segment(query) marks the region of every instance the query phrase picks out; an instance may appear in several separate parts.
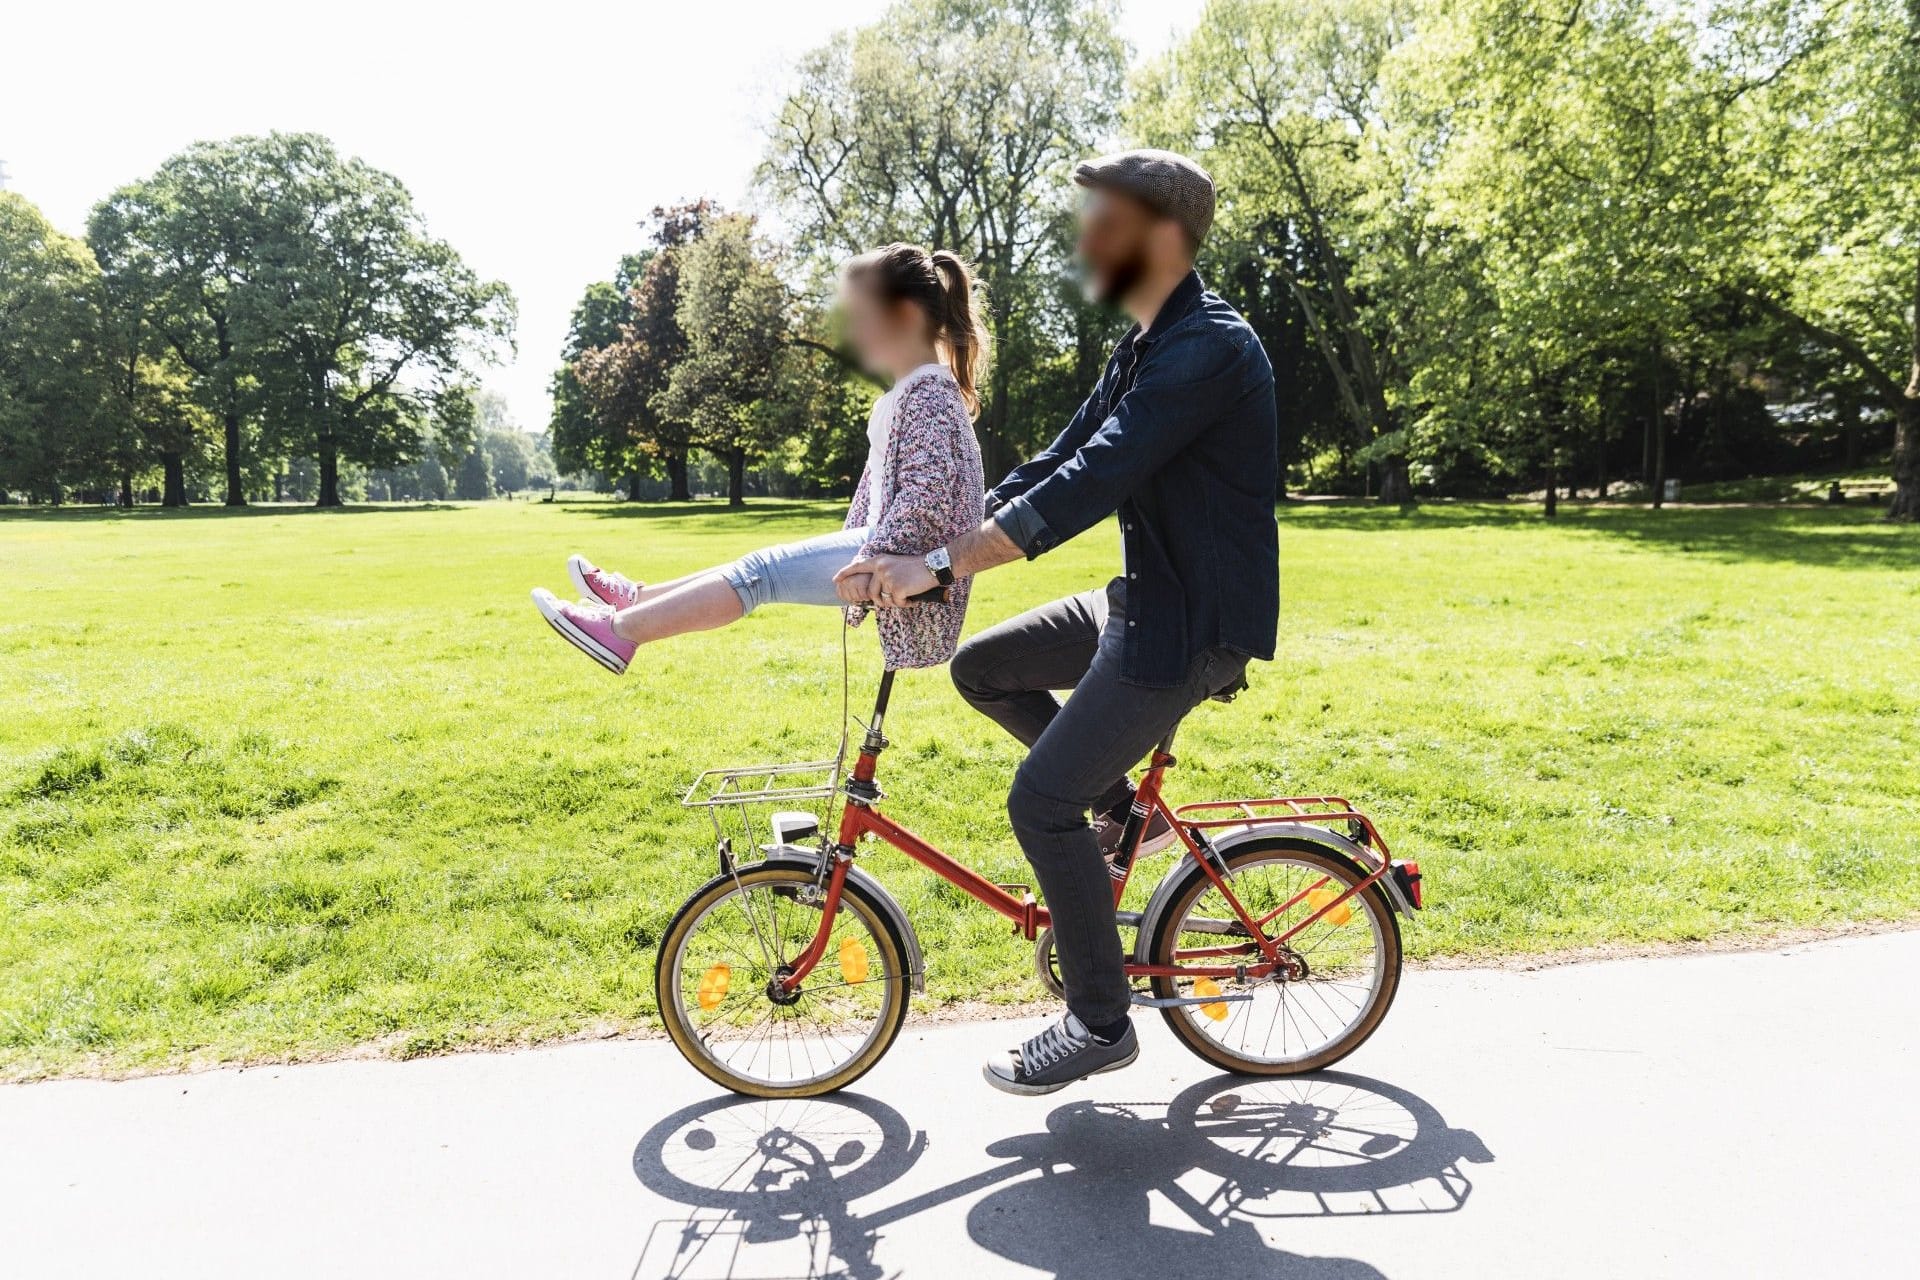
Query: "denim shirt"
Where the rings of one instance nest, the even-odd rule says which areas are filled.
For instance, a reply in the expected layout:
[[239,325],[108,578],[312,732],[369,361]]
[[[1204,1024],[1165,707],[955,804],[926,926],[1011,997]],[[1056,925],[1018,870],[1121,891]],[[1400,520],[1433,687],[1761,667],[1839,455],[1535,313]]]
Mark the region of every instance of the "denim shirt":
[[1008,474],[988,495],[987,507],[998,525],[1031,559],[1072,538],[1117,510],[1122,531],[1127,619],[1122,654],[1122,679],[1143,686],[1170,687],[1183,681],[1194,658],[1217,646],[1260,660],[1274,656],[1279,604],[1276,504],[1278,492],[1277,423],[1272,369],[1258,338],[1240,315],[1191,272],[1160,308],[1149,333],[1135,327],[1120,341],[1095,389],[1063,432],[1046,449]]

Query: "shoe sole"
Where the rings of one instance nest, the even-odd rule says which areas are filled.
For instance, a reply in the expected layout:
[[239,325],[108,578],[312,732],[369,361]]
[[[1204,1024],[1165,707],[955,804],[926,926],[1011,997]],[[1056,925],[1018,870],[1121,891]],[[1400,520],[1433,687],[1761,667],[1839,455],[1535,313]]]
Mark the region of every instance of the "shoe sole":
[[1151,856],[1169,848],[1177,842],[1178,836],[1170,826],[1163,834],[1145,839],[1136,854],[1136,858]]
[[[582,556],[577,553],[569,556],[566,565],[569,577],[580,596],[584,598],[603,599],[590,585],[585,572],[594,566]],[[613,604],[615,602],[603,601],[603,603]]]
[[1125,1058],[1105,1065],[1076,1078],[1046,1085],[1022,1085],[999,1076],[988,1066],[982,1066],[982,1077],[993,1087],[1005,1093],[1023,1096],[1036,1096],[1052,1093],[1094,1076],[1121,1069],[1133,1064],[1140,1054],[1137,1037],[1132,1052]]
[[569,621],[557,608],[557,603],[548,603],[552,598],[536,591],[532,598],[542,616],[556,633],[615,675],[623,675],[628,664]]

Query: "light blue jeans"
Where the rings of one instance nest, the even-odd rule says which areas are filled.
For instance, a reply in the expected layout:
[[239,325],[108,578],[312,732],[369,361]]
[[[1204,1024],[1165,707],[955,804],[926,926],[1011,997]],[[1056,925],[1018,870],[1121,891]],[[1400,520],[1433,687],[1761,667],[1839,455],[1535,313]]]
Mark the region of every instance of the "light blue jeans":
[[870,536],[867,528],[842,530],[791,543],[755,550],[719,570],[738,595],[744,615],[765,604],[841,605],[833,580],[835,574],[852,561]]

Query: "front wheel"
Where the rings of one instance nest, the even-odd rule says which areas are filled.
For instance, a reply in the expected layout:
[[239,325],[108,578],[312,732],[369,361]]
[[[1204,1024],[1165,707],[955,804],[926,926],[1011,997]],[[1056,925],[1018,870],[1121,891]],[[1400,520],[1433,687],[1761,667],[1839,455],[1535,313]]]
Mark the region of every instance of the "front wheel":
[[[1401,969],[1401,939],[1393,909],[1377,884],[1346,899],[1290,939],[1281,950],[1285,965],[1266,978],[1156,977],[1152,982],[1154,996],[1196,1001],[1162,1009],[1173,1033],[1198,1056],[1223,1069],[1247,1075],[1290,1075],[1323,1069],[1351,1053],[1376,1030],[1395,996]],[[1227,854],[1222,882],[1266,938],[1273,938],[1302,923],[1365,878],[1345,861],[1277,837]],[[1226,896],[1196,861],[1189,863],[1166,911],[1155,925],[1148,952],[1154,964],[1216,967],[1259,964],[1259,949]]]
[[666,1032],[689,1062],[709,1078],[732,1091],[764,1098],[816,1096],[846,1087],[872,1067],[896,1039],[906,1015],[908,974],[902,947],[880,907],[852,882],[845,883],[824,953],[799,987],[788,993],[777,982],[813,941],[821,925],[823,888],[810,869],[759,864],[713,878],[680,909],[661,940],[655,990]]

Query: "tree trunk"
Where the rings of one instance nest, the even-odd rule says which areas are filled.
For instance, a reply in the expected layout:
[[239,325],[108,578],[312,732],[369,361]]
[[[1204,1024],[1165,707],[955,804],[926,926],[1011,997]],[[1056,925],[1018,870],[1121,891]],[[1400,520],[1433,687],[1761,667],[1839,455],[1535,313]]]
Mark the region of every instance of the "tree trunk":
[[744,507],[744,484],[745,454],[743,450],[735,449],[728,454],[729,495],[728,499],[730,507]]
[[1667,438],[1663,410],[1656,408],[1654,422],[1652,498],[1652,506],[1657,509],[1663,506],[1665,498]]
[[640,501],[642,496],[641,492],[643,477],[642,472],[637,468],[628,476],[628,485],[627,500],[636,502]]
[[338,482],[338,452],[330,433],[322,433],[317,443],[319,471],[319,491],[315,506],[322,508],[339,507],[344,505],[340,496]]
[[123,472],[120,479],[117,503],[121,508],[131,509],[134,505],[134,500],[131,477],[131,472]]
[[1379,496],[1382,503],[1391,503],[1405,508],[1415,505],[1408,459],[1398,456],[1390,456],[1383,460]]
[[285,501],[285,486],[287,478],[284,468],[280,467],[275,470],[274,481],[273,498],[274,502],[279,503]]
[[667,454],[665,461],[670,487],[669,500],[683,502],[691,500],[688,459],[684,452]]
[[989,477],[1001,476],[1008,468],[1009,447],[1006,437],[1010,414],[1010,372],[1005,354],[1010,348],[1008,336],[1012,321],[1011,304],[1002,299],[1000,290],[996,289],[990,298],[989,315],[995,357],[990,364],[988,404],[980,422],[984,472]]
[[1897,411],[1893,455],[1893,473],[1895,493],[1887,514],[1888,520],[1920,521],[1920,362],[1917,362],[1905,401]]
[[1558,493],[1558,461],[1556,457],[1549,465],[1546,484],[1544,514],[1545,518],[1552,519],[1557,517]]
[[226,481],[225,505],[233,507],[246,506],[241,451],[241,419],[237,411],[230,409],[224,415],[224,442]]
[[182,453],[176,451],[162,452],[163,484],[162,505],[168,507],[186,507],[188,503],[184,480],[184,458]]

